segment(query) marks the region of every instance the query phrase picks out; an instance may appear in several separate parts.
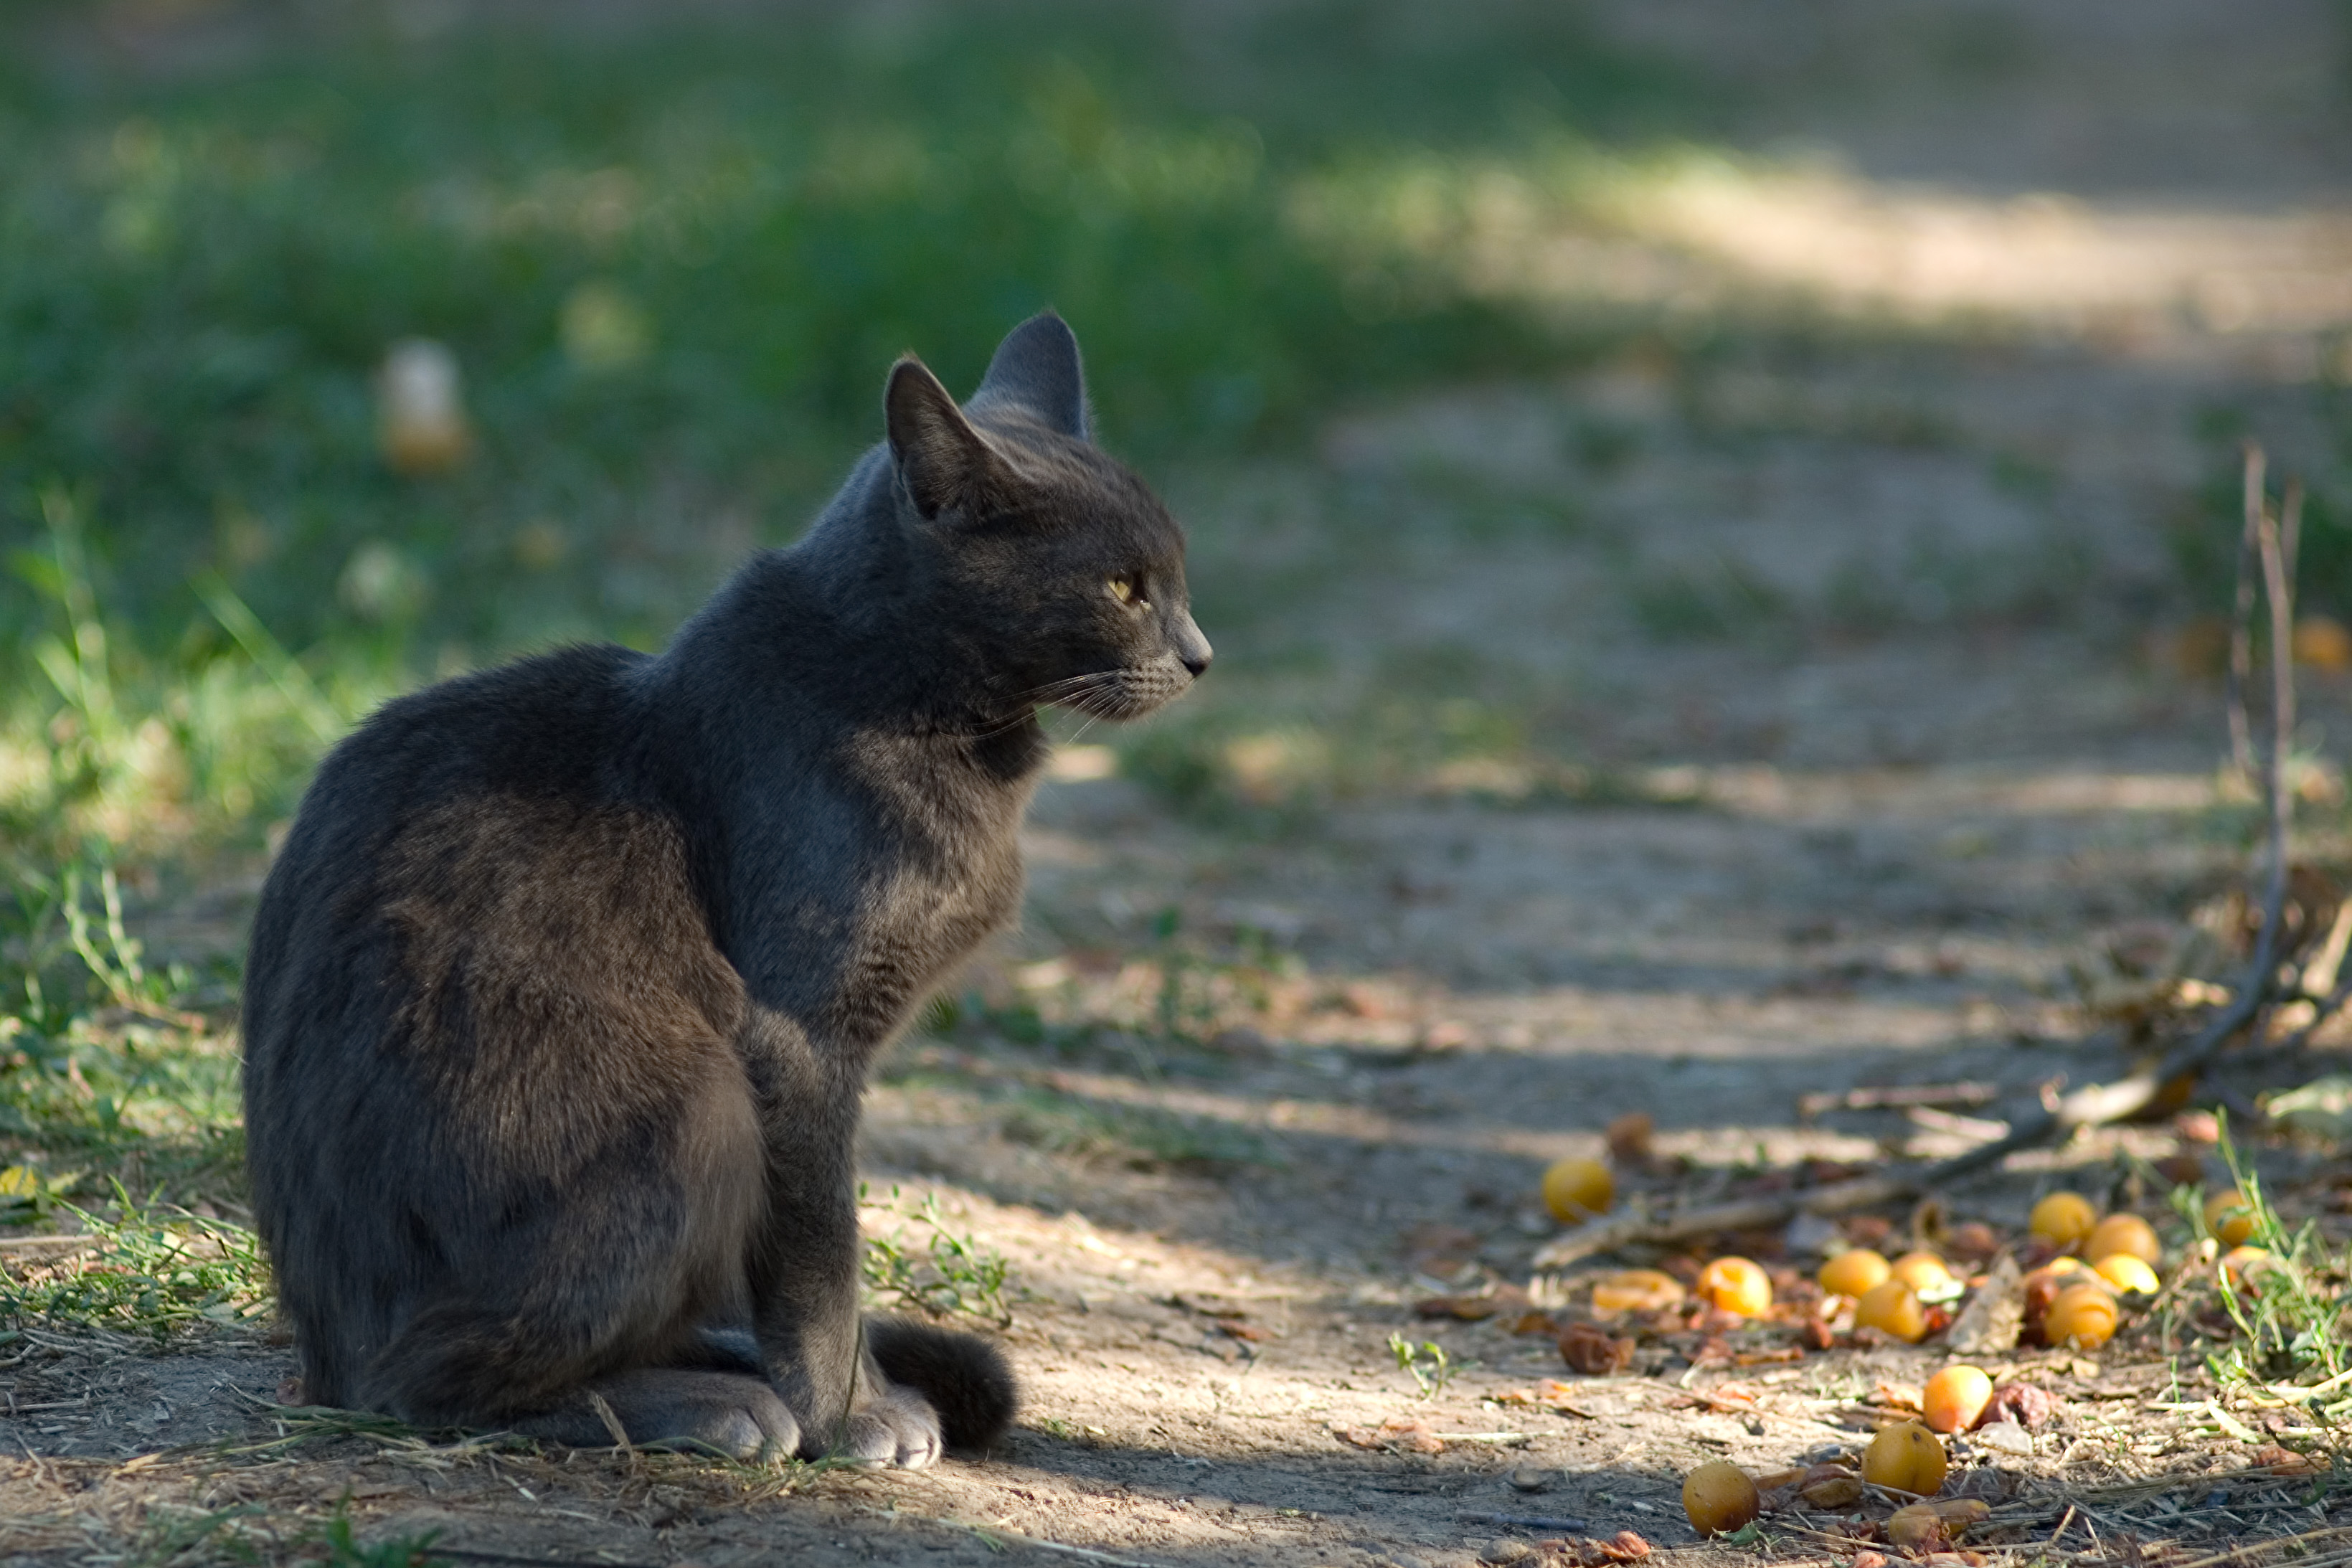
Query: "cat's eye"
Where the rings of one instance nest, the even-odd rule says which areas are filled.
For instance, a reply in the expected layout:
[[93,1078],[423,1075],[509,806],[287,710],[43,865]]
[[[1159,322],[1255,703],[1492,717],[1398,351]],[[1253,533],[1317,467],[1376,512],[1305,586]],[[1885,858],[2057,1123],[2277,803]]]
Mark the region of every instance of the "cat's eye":
[[1133,576],[1121,574],[1108,579],[1108,587],[1112,597],[1123,606],[1134,606],[1139,603],[1140,586],[1138,579]]

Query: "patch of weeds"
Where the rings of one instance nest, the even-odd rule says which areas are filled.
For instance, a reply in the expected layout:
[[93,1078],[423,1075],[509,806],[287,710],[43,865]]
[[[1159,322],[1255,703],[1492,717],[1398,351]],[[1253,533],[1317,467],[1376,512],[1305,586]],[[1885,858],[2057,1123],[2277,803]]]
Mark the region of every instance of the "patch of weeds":
[[1395,1359],[1398,1369],[1411,1376],[1424,1401],[1437,1399],[1464,1363],[1457,1363],[1442,1345],[1432,1340],[1416,1343],[1392,1331],[1386,1342]]
[[[903,1224],[885,1235],[868,1236],[862,1261],[863,1278],[868,1295],[889,1298],[939,1318],[961,1313],[1007,1327],[1013,1317],[1006,1298],[1009,1267],[1003,1257],[969,1234],[951,1231],[938,1208],[936,1194],[927,1194],[919,1208],[908,1217],[929,1229],[928,1240],[919,1247],[908,1241]],[[888,1200],[895,1213],[901,1193],[894,1185]],[[861,1184],[860,1204],[868,1200]]]
[[1576,460],[1589,472],[1604,479],[1623,471],[1640,456],[1644,438],[1640,426],[1615,420],[1589,417],[1577,422],[1569,435],[1568,445]]
[[142,1333],[161,1341],[182,1329],[202,1324],[226,1326],[250,1322],[267,1314],[275,1303],[257,1236],[241,1226],[135,1201],[117,1184],[119,1218],[111,1220],[71,1205],[61,1205],[79,1219],[94,1244],[60,1258],[11,1259],[0,1275],[0,1317],[19,1327],[29,1323]]
[[1666,641],[1707,639],[1740,636],[1786,619],[1791,609],[1784,595],[1745,563],[1720,552],[1710,552],[1686,565],[1652,567],[1637,574],[1625,588],[1626,601],[1642,628],[1651,636]]
[[1993,457],[1990,467],[1990,477],[1995,489],[2018,500],[2033,502],[2046,502],[2055,495],[2059,478],[2058,470],[2051,464],[2042,459],[2012,452],[2000,452]]
[[[2233,1280],[2226,1268],[2215,1265],[2214,1291],[2241,1336],[2208,1358],[2209,1370],[2222,1387],[2259,1393],[2274,1382],[2325,1382],[2344,1373],[2352,1357],[2347,1347],[2341,1289],[2352,1268],[2352,1258],[2331,1255],[2313,1220],[2291,1231],[2265,1193],[2258,1174],[2240,1158],[2224,1121],[2220,1149],[2253,1225],[2246,1242],[2267,1252],[2270,1259],[2248,1269],[2242,1281]],[[2182,1188],[2174,1193],[2174,1205],[2199,1237],[2210,1239],[2202,1213],[2202,1189]]]
[[[2167,536],[2179,583],[2199,611],[2225,617],[2230,614],[2242,522],[2242,458],[2240,445],[2251,428],[2242,411],[2210,410],[2197,433],[2209,447],[2195,499],[2170,517]],[[2295,606],[2299,615],[2320,615],[2352,622],[2352,397],[2339,390],[2324,396],[2321,414],[2335,431],[2336,458],[2308,474],[2296,561]]]
[[2098,564],[2079,541],[2053,537],[2031,544],[1962,551],[1930,541],[1915,541],[1899,563],[1852,560],[1836,569],[1822,595],[1818,614],[1830,625],[1847,632],[1881,633],[1908,626],[1938,626],[1970,622],[2046,623],[2059,618],[2081,602],[2083,585],[2095,578]]
[[456,1568],[453,1560],[430,1549],[440,1532],[434,1531],[389,1537],[364,1544],[356,1538],[345,1501],[320,1526],[315,1548],[326,1568]]
[[267,1518],[268,1510],[259,1504],[245,1503],[211,1510],[167,1510],[161,1507],[151,1508],[141,1537],[123,1560],[127,1568],[193,1568],[198,1564],[260,1563],[265,1560],[247,1522]]

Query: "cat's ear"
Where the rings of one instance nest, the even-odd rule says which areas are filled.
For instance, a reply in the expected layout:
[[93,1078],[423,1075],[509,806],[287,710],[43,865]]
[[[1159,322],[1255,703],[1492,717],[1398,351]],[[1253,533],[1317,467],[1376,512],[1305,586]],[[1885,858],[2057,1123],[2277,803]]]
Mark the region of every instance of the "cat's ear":
[[1088,419],[1079,350],[1072,331],[1057,313],[1048,310],[1015,327],[999,345],[971,404],[976,409],[1004,404],[1021,407],[1057,432],[1082,440],[1088,438]]
[[920,360],[909,353],[895,364],[886,392],[886,417],[888,443],[902,483],[919,511],[926,519],[937,516],[941,510],[970,502],[983,493],[996,458],[986,438],[972,426],[940,383]]

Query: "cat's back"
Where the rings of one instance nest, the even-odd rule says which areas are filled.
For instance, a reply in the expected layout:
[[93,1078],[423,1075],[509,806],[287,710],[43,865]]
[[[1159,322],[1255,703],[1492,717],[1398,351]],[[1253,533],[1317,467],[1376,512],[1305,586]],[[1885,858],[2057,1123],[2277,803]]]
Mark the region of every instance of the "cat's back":
[[[322,763],[261,894],[247,974],[247,1036],[251,1065],[265,1084],[293,1057],[391,1045],[424,1068],[444,1048],[473,1072],[496,1070],[478,1047],[500,1037],[462,1024],[486,1007],[532,1015],[554,998],[594,994],[690,1013],[697,1031],[726,1027],[740,1005],[735,978],[712,951],[678,823],[640,787],[642,737],[629,683],[645,657],[614,647],[582,646],[444,682],[387,703]],[[666,968],[657,984],[632,989],[651,965]]]
[[646,657],[614,645],[573,646],[434,684],[386,702],[331,751],[320,766],[273,871],[372,853],[419,815],[459,800],[503,797],[585,801],[614,792],[631,742],[628,682]]

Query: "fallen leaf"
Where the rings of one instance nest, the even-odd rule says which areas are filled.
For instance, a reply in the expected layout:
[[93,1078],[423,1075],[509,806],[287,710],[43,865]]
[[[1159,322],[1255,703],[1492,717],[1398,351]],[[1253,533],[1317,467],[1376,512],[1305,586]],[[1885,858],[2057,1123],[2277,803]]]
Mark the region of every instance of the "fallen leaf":
[[1885,1523],[1888,1542],[1912,1551],[1933,1551],[1950,1544],[1973,1525],[1983,1521],[1991,1512],[1988,1505],[1976,1498],[1959,1498],[1919,1502],[1897,1509]]
[[1854,1471],[1834,1464],[1822,1464],[1813,1467],[1803,1474],[1797,1489],[1797,1497],[1810,1508],[1829,1511],[1842,1510],[1858,1504],[1864,1494],[1864,1483]]
[[1495,1316],[1501,1305],[1494,1295],[1441,1295],[1418,1301],[1415,1309],[1417,1315],[1423,1318],[1450,1318],[1465,1321],[1478,1321]]
[[1575,1549],[1576,1559],[1581,1568],[1601,1568],[1604,1565],[1643,1561],[1651,1555],[1652,1549],[1646,1540],[1632,1530],[1619,1531],[1609,1540],[1587,1539],[1579,1542]]
[[1491,1397],[1494,1403],[1507,1405],[1541,1407],[1587,1419],[1594,1419],[1591,1414],[1577,1406],[1573,1402],[1577,1392],[1571,1385],[1555,1379],[1541,1379],[1531,1388],[1508,1390]]
[[1915,1553],[1931,1551],[1950,1544],[1952,1538],[1947,1523],[1930,1504],[1919,1503],[1898,1508],[1886,1521],[1886,1538],[1891,1544]]
[[2292,1450],[2273,1442],[2265,1444],[2254,1449],[2249,1457],[2249,1466],[2268,1470],[2277,1475],[2299,1475],[2310,1473],[2321,1468],[2310,1456]]
[[1919,1385],[1879,1381],[1876,1385],[1878,1404],[1898,1410],[1917,1413],[1922,1409],[1923,1392]]
[[1235,1340],[1255,1343],[1264,1342],[1271,1338],[1271,1331],[1263,1326],[1236,1321],[1222,1321],[1215,1324],[1218,1331]]
[[1620,1116],[1609,1123],[1604,1135],[1612,1162],[1622,1165],[1637,1164],[1647,1161],[1652,1153],[1654,1125],[1653,1118],[1646,1113],[1634,1112]]
[[1444,1452],[1444,1441],[1433,1431],[1426,1418],[1391,1417],[1376,1428],[1334,1425],[1331,1429],[1335,1436],[1357,1447],[1377,1450],[1433,1454]]
[[2015,1348],[2021,1332],[2025,1310],[2022,1272],[2016,1258],[2005,1253],[1994,1260],[1984,1280],[1952,1323],[1946,1342],[1958,1354],[1974,1356],[2004,1352]]

